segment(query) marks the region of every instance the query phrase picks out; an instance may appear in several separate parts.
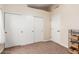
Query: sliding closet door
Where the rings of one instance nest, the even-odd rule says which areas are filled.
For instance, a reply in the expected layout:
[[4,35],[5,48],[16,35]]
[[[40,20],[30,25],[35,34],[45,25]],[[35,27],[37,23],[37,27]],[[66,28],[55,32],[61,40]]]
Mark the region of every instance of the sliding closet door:
[[51,24],[52,28],[51,26],[52,30],[52,40],[58,43],[62,43],[59,41],[61,41],[60,37],[61,39],[60,35],[61,25],[60,27],[61,23],[61,15],[59,14],[55,15],[54,14],[51,22]]
[[29,15],[16,14],[10,13],[5,13],[5,26],[6,40],[6,44],[5,42],[6,47],[10,47],[18,45],[23,45],[32,43],[37,42],[43,41],[44,37],[43,39],[43,32],[44,26],[43,28],[44,25],[43,20],[45,20],[41,17],[36,17]]
[[34,17],[34,30],[35,28],[34,35],[34,39],[35,37],[34,42],[39,42],[44,40],[44,39],[43,36],[44,38],[43,32],[44,26],[43,28],[44,24],[43,21],[44,19],[40,17]]
[[23,40],[23,44],[25,41],[26,44],[33,43],[34,37],[34,32],[33,34],[34,29],[34,25],[33,16],[29,15],[24,15],[22,16],[23,20],[22,18],[23,22],[23,30],[21,30]]
[[[20,40],[19,37],[21,36],[18,34],[19,32],[18,32],[20,28],[19,27],[20,27],[21,18],[20,15],[16,15],[16,14],[7,14],[7,13],[5,13],[5,34],[6,34],[6,43],[5,43],[5,47],[11,47],[11,46],[15,46],[16,45],[16,42]],[[19,20],[19,21],[18,20]],[[18,39],[19,39],[19,40]],[[18,44],[18,43],[17,44]]]
[[9,47],[19,45],[23,45],[31,43],[33,43],[33,31],[32,33],[33,27],[33,18],[34,17],[30,16],[25,15],[27,16],[16,14],[5,14],[5,29],[6,33],[5,31],[6,35],[6,45],[5,43],[6,47]]

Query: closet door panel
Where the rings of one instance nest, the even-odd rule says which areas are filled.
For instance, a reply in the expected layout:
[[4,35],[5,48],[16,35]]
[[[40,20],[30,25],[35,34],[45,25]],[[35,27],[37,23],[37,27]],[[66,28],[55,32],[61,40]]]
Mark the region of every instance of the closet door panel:
[[61,39],[61,14],[56,14],[55,16],[54,14],[51,22],[51,26],[52,32],[51,34],[53,39],[52,40],[60,44],[61,42],[62,44]]
[[10,47],[18,45],[23,45],[33,43],[33,31],[32,33],[33,29],[33,17],[31,16],[25,15],[11,14],[5,14],[5,29],[6,33],[5,31],[6,35],[6,45],[5,43],[6,47]]
[[[21,19],[19,15],[9,14],[5,14],[5,28],[6,38],[6,42],[5,46],[8,47],[14,46],[19,44],[20,39],[19,30],[21,27],[20,28],[21,24],[20,23],[22,22]],[[18,22],[18,20],[19,20],[19,21]],[[17,43],[17,44],[16,45],[16,43]]]
[[44,40],[43,36],[44,38],[43,31],[44,26],[43,28],[44,25],[43,18],[37,17],[34,18],[35,23],[34,24],[35,28],[33,29],[35,29],[34,34],[35,34],[35,38],[34,41],[37,42],[43,41]]
[[34,35],[32,31],[34,30],[33,25],[33,16],[28,15],[24,15],[23,18],[24,22],[23,23],[24,28],[23,26],[23,31],[21,31],[22,33],[23,41],[28,44],[31,43],[33,43],[34,37],[33,38]]

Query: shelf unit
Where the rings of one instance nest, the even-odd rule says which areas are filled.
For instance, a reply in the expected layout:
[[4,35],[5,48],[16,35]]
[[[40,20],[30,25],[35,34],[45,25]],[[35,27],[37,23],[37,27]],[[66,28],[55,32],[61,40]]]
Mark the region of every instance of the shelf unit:
[[69,30],[68,35],[69,33],[68,38],[69,36],[68,40],[69,39],[68,43],[69,47],[69,49],[68,49],[70,53],[77,54],[79,54],[79,30]]

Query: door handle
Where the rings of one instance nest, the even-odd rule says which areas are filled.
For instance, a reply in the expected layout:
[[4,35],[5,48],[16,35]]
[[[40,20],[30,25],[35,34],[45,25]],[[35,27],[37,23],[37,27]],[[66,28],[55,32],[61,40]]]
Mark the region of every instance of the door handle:
[[32,32],[34,32],[33,29]]
[[7,32],[4,33],[7,34]]
[[57,30],[57,32],[60,32],[60,30]]
[[23,30],[21,30],[20,33],[23,33]]

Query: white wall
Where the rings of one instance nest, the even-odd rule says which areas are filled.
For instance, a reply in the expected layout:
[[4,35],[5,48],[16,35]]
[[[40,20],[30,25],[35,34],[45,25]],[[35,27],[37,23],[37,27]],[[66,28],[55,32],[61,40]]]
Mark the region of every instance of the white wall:
[[18,4],[20,5],[15,4],[13,5],[4,5],[4,11],[7,12],[15,12],[19,13],[28,14],[35,16],[43,17],[45,19],[44,22],[44,38],[45,40],[49,40],[50,38],[50,13],[42,10],[32,8],[28,7],[25,5]]
[[[68,30],[71,29],[79,29],[79,5],[75,4],[77,5],[60,5],[60,7],[56,9],[52,9],[51,16],[52,14],[52,18],[54,14],[55,15],[59,13],[61,14],[61,19],[60,17],[61,21],[61,28],[60,26],[61,30],[60,32],[61,32],[60,38],[61,36],[61,43],[58,43],[66,47],[68,47]],[[54,40],[53,38],[52,40]],[[53,30],[53,29],[52,28],[52,30]]]

